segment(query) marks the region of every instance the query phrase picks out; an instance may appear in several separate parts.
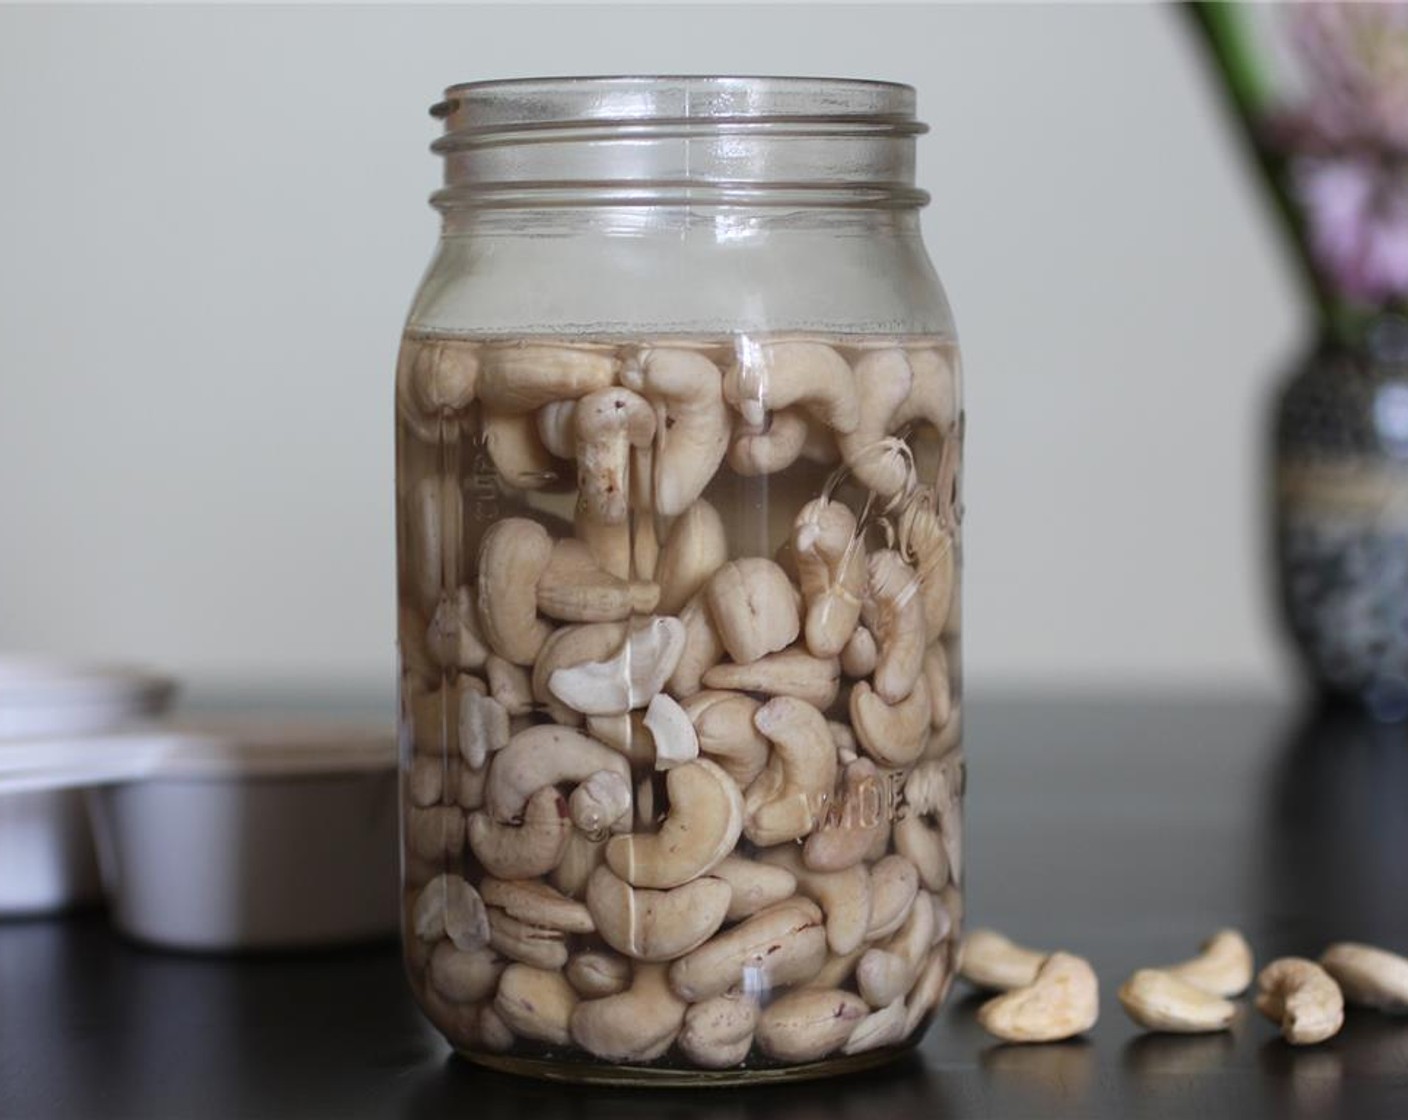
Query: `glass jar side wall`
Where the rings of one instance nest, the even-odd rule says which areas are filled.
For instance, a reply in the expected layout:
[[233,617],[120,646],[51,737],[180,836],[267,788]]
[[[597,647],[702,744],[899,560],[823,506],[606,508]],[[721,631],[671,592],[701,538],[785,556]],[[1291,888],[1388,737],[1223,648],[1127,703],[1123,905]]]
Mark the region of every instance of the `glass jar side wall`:
[[475,1060],[562,1077],[627,1081],[832,1072],[883,1058],[915,1043],[951,981],[962,920],[958,481],[962,436],[957,350],[946,336],[767,335],[614,339],[482,338],[408,333],[397,376],[405,945],[412,982],[425,1010],[455,1047]]

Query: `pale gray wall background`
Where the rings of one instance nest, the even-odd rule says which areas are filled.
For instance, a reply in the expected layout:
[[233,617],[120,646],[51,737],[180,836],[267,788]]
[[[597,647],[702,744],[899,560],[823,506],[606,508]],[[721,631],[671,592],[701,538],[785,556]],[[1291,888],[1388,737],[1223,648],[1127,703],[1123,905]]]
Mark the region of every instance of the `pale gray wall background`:
[[935,194],[925,232],[957,313],[969,376],[967,670],[974,686],[1274,687],[1284,682],[1261,571],[1260,468],[1265,397],[1306,327],[1271,222],[1235,153],[1185,27],[1167,7],[457,7],[453,8],[0,8],[0,646],[154,661],[203,684],[250,681],[389,683],[393,664],[391,381],[399,325],[437,232],[425,199],[439,178],[427,108],[453,80],[562,73],[792,72],[881,77],[915,84],[932,133],[921,142],[920,181]]

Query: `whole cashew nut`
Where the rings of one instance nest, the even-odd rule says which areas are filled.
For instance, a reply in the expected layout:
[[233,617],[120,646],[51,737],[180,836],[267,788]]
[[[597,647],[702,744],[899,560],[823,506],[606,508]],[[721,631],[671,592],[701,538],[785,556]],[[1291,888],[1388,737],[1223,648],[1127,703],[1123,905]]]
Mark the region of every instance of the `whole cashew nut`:
[[1308,1045],[1324,1041],[1337,1033],[1343,1022],[1343,998],[1340,988],[1327,972],[1314,962],[1302,958],[1288,957],[1273,961],[1258,973],[1255,1006],[1264,1016],[1280,1026],[1283,1037],[1293,1045]]
[[649,447],[655,435],[655,413],[643,397],[626,388],[612,387],[597,390],[581,398],[575,411],[579,501],[590,517],[604,524],[620,524],[627,518],[631,477],[631,449]]
[[817,657],[827,658],[839,656],[856,631],[868,585],[866,555],[858,534],[855,514],[841,502],[818,498],[807,504],[797,516],[792,537],[801,591],[806,605],[805,639],[808,650]]
[[[598,771],[611,771],[630,781],[629,764],[621,755],[581,733],[568,728],[546,724],[531,727],[513,736],[508,745],[494,756],[485,793],[486,808],[499,822],[512,822],[523,812],[529,798],[544,788],[564,783],[578,784]],[[568,816],[564,801],[562,817]]]
[[422,888],[414,905],[411,922],[417,937],[422,941],[435,942],[446,936],[457,949],[467,951],[482,949],[489,941],[489,931],[487,911],[480,895],[472,885],[458,875],[444,873],[435,877]]
[[775,698],[761,707],[753,718],[756,729],[773,743],[773,753],[766,769],[748,788],[744,798],[744,831],[751,842],[763,848],[808,836],[824,816],[835,785],[836,753],[824,715],[805,701],[783,696]]
[[670,985],[680,997],[692,1003],[718,996],[745,982],[753,990],[769,990],[807,981],[819,971],[828,954],[821,910],[809,900],[795,898],[762,911],[701,945],[672,964],[670,971]]
[[960,958],[959,974],[971,984],[981,989],[1004,992],[1027,987],[1034,983],[1041,966],[1050,954],[1022,947],[997,931],[981,928],[970,931],[964,941]]
[[600,567],[588,546],[583,541],[567,538],[554,542],[549,562],[537,582],[536,603],[538,611],[551,618],[567,622],[601,622],[625,620],[637,613],[647,614],[654,610],[659,598],[659,587],[653,583],[620,579]]
[[891,418],[908,397],[914,379],[908,358],[902,349],[871,351],[858,359],[855,370],[855,381],[860,391],[858,421],[852,433],[837,435],[842,458],[858,482],[885,500],[903,491],[910,481],[910,457],[901,442],[887,438],[889,432],[895,430]]
[[595,927],[587,908],[581,903],[567,897],[544,883],[528,880],[501,880],[490,877],[480,883],[480,893],[487,905],[501,910],[511,917],[530,925],[561,931],[565,933],[586,934],[593,932]]
[[451,941],[445,940],[437,943],[430,957],[426,981],[446,1000],[456,1003],[475,1003],[491,996],[507,962],[493,950],[486,947],[470,950],[461,950]]
[[689,1006],[678,1040],[681,1051],[693,1063],[706,1069],[723,1069],[738,1065],[743,1062],[751,1048],[758,1016],[758,1008],[755,1000],[740,992],[730,992]]
[[650,400],[656,409],[658,442],[654,463],[654,496],[656,512],[665,518],[679,515],[697,499],[716,472],[727,447],[729,426],[727,409],[722,396],[722,379],[717,366],[704,355],[683,349],[653,347],[642,351],[638,365],[628,365],[622,373],[621,382]]
[[800,619],[793,596],[792,586],[785,573],[776,563],[765,558],[753,557],[726,563],[717,570],[706,585],[706,599],[719,637],[725,649],[736,663],[744,664],[756,661],[766,655],[786,648],[797,638],[800,630]]
[[677,614],[728,559],[728,545],[722,520],[714,506],[702,498],[696,501],[675,520],[665,537],[656,565],[656,580],[660,588],[659,610],[666,614]]
[[480,399],[493,409],[512,414],[527,413],[555,401],[579,398],[613,384],[621,364],[610,352],[589,350],[578,346],[569,347],[538,344],[489,345],[481,351],[477,391]]
[[1166,972],[1155,969],[1139,969],[1118,990],[1118,997],[1125,1010],[1136,1023],[1151,1030],[1174,1033],[1203,1033],[1230,1029],[1238,1010],[1233,1003]]
[[482,422],[484,446],[497,472],[507,485],[517,490],[538,490],[557,480],[557,464],[539,437],[532,415],[508,412],[486,406],[482,412]]
[[757,1022],[756,1039],[761,1050],[774,1059],[797,1063],[819,1060],[842,1046],[870,1011],[861,997],[846,991],[805,988],[784,994],[762,1011]]
[[1088,962],[1071,954],[1056,951],[1045,960],[1031,985],[1010,991],[987,1002],[978,1011],[979,1022],[988,1032],[1005,1041],[1018,1043],[1059,1041],[1083,1033],[1094,1026],[1098,1018],[1098,981]]
[[667,679],[667,688],[676,698],[684,699],[699,692],[704,675],[717,664],[723,653],[723,647],[708,610],[701,591],[691,598],[678,616],[685,632],[684,647],[675,669]]
[[502,822],[489,813],[477,810],[468,817],[467,832],[469,844],[476,857],[491,876],[504,879],[527,879],[547,874],[555,868],[563,855],[572,827],[566,800],[555,788],[547,786],[537,790],[526,802],[521,825]]
[[837,434],[854,432],[859,422],[860,404],[856,381],[846,360],[833,347],[815,341],[785,341],[761,344],[741,341],[737,360],[723,375],[723,398],[738,409],[748,424],[759,429],[766,423],[767,413],[800,405]]
[[670,810],[658,832],[614,837],[607,846],[606,859],[612,871],[634,887],[673,888],[710,873],[735,848],[743,825],[744,803],[736,784],[720,767],[704,758],[671,768],[666,779]]
[[711,870],[710,874],[728,883],[733,891],[725,918],[730,922],[751,916],[767,908],[790,898],[796,893],[796,877],[784,867],[755,861],[732,853]]
[[1250,947],[1240,932],[1233,929],[1223,929],[1218,931],[1201,945],[1199,956],[1160,970],[1216,996],[1235,997],[1245,992],[1252,982],[1254,966],[1253,954]]
[[869,755],[882,765],[893,768],[909,766],[921,756],[930,736],[933,710],[930,688],[926,676],[919,676],[907,698],[893,704],[888,703],[865,681],[857,682],[852,690],[849,704],[852,723],[857,739]]
[[783,471],[798,459],[805,450],[810,427],[799,409],[785,409],[769,414],[762,424],[756,426],[740,415],[734,424],[727,454],[728,465],[738,474],[748,477],[767,476]]
[[664,961],[682,957],[707,941],[722,926],[732,893],[727,883],[712,877],[699,878],[671,890],[636,889],[612,873],[607,867],[598,867],[587,883],[586,904],[604,941],[614,949],[637,960]]
[[553,549],[552,539],[540,524],[525,518],[508,518],[492,524],[484,535],[480,546],[478,599],[483,633],[493,651],[513,664],[532,665],[552,629],[537,617],[536,585],[549,563]]
[[669,987],[665,965],[641,963],[636,965],[631,986],[621,993],[578,1003],[571,1017],[570,1028],[573,1042],[602,1060],[620,1062],[650,1061],[660,1056],[673,1044],[684,1021],[687,1006]]
[[866,941],[872,941],[889,937],[903,925],[917,896],[919,888],[919,875],[913,865],[901,855],[893,854],[884,857],[870,867],[872,905],[870,925],[866,932]]
[[767,764],[770,748],[768,740],[757,731],[753,719],[761,705],[755,698],[742,693],[711,690],[693,694],[683,702],[683,709],[692,722],[697,736],[699,752],[717,763],[744,790],[758,777]]
[[823,659],[814,657],[802,647],[793,647],[746,664],[727,662],[716,664],[703,673],[702,682],[707,688],[739,692],[758,692],[773,696],[793,698],[824,710],[834,702],[840,690],[839,664],[836,658]]
[[592,774],[574,789],[569,799],[569,812],[574,825],[583,832],[592,835],[599,835],[609,830],[620,832],[629,831],[633,806],[630,780],[615,771],[602,770]]
[[502,974],[493,1008],[517,1036],[558,1045],[567,1045],[571,1040],[569,1023],[579,998],[560,971],[538,969],[524,964],[515,963],[508,966]]
[[613,995],[623,991],[629,986],[632,975],[630,959],[606,952],[589,950],[574,955],[569,961],[565,971],[566,978],[580,997],[591,999]]
[[881,550],[872,554],[868,560],[869,596],[863,614],[878,644],[878,658],[873,680],[874,691],[889,704],[897,704],[909,695],[919,677],[927,642],[917,574],[895,550]]
[[889,826],[887,815],[889,804],[887,789],[873,763],[867,759],[858,759],[846,766],[842,776],[842,791],[839,803],[834,805],[821,826],[808,837],[803,848],[802,859],[807,868],[816,872],[837,872],[860,864],[875,841]]
[[565,934],[560,930],[536,926],[512,917],[498,909],[489,909],[490,944],[498,953],[514,961],[537,968],[559,970],[565,966],[568,959]]
[[1408,958],[1367,944],[1340,942],[1329,946],[1320,958],[1320,964],[1340,986],[1346,999],[1351,1003],[1390,1012],[1408,1011]]
[[848,954],[860,946],[864,940],[871,919],[871,894],[868,870],[863,866],[857,865],[835,872],[812,871],[805,866],[795,846],[779,846],[763,853],[761,858],[775,866],[784,868],[795,877],[800,894],[818,903],[824,913],[828,946],[837,955]]

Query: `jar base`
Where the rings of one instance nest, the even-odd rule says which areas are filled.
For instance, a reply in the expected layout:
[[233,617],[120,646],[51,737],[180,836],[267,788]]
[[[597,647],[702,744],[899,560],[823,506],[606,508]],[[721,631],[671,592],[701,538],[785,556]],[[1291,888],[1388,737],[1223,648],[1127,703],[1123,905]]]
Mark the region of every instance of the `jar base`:
[[589,1063],[456,1051],[461,1058],[478,1066],[518,1076],[565,1083],[631,1087],[673,1088],[678,1087],[730,1087],[816,1080],[869,1070],[892,1063],[913,1053],[913,1043],[858,1054],[831,1058],[800,1065],[756,1068],[740,1067],[722,1070],[686,1069]]

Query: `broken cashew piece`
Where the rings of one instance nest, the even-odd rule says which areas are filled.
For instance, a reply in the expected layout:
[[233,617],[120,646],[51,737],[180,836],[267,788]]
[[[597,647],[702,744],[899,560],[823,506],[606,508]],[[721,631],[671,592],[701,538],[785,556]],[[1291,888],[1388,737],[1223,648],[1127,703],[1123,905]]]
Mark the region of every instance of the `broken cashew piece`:
[[1408,1010],[1408,958],[1367,944],[1341,942],[1330,945],[1320,958],[1320,964],[1339,985],[1346,1000],[1352,1004],[1398,1013]]
[[460,876],[443,872],[426,884],[418,895],[412,911],[412,927],[420,940],[433,943],[446,936],[457,949],[465,951],[481,950],[489,941],[489,930],[487,910],[478,891]]
[[1311,961],[1301,958],[1287,957],[1275,960],[1261,970],[1257,977],[1256,1007],[1266,1018],[1279,1025],[1284,1038],[1293,1045],[1308,1045],[1322,1042],[1336,1034],[1343,1024],[1343,997],[1339,987],[1327,971]]
[[1152,1031],[1176,1033],[1201,1033],[1222,1031],[1230,1028],[1236,1016],[1236,1006],[1228,1000],[1213,994],[1167,972],[1156,969],[1139,969],[1118,990],[1119,1001],[1134,1022]]
[[1254,963],[1251,948],[1238,930],[1222,928],[1203,943],[1198,956],[1160,970],[1212,994],[1228,998],[1239,996],[1249,987],[1253,979]]
[[1047,958],[1030,985],[1012,990],[985,1003],[978,1011],[978,1021],[988,1032],[1005,1041],[1019,1043],[1050,1042],[1071,1038],[1092,1028],[1099,1017],[1098,981],[1088,961],[1072,954],[1057,951]]
[[660,692],[651,699],[645,713],[642,726],[651,734],[654,750],[654,767],[658,770],[667,770],[696,759],[700,751],[698,736],[690,717],[680,704],[666,693]]
[[736,784],[719,766],[703,758],[671,768],[665,781],[671,809],[657,832],[614,837],[608,844],[605,859],[613,872],[633,886],[660,889],[674,888],[707,874],[734,850],[744,823],[744,802]]
[[970,931],[964,939],[960,957],[959,975],[974,986],[984,990],[1004,992],[1029,986],[1035,982],[1037,974],[1049,954],[1021,946],[995,930],[980,928]]
[[560,701],[576,711],[588,715],[617,715],[646,705],[662,689],[679,662],[685,647],[686,631],[679,619],[667,616],[652,616],[630,626],[620,647],[612,657],[555,670],[547,679],[548,690]]

